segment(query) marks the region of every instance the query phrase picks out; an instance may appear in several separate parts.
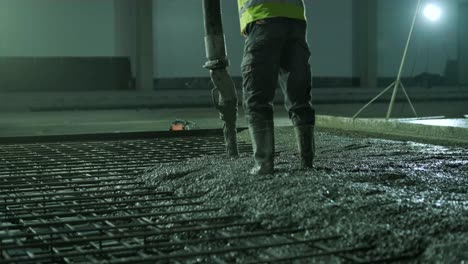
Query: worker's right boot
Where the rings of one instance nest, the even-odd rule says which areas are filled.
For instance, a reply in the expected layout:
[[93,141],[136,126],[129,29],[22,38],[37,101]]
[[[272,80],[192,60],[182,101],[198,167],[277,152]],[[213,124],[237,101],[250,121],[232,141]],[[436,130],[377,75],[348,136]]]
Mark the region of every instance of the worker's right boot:
[[249,125],[249,130],[252,141],[253,149],[253,153],[255,164],[253,168],[251,169],[250,174],[255,175],[261,175],[274,174],[274,126],[272,121],[267,122],[251,122]]
[[295,126],[294,129],[296,136],[297,143],[300,156],[301,164],[302,168],[312,168],[315,155],[315,150],[314,129],[314,125],[301,125],[299,126]]

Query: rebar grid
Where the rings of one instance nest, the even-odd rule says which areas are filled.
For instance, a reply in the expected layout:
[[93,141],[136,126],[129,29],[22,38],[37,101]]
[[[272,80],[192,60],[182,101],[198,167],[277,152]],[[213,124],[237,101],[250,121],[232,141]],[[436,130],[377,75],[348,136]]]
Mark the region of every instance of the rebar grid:
[[[164,138],[138,140],[127,140],[5,145],[0,146],[0,263],[153,263],[161,261],[173,263],[188,262],[229,263],[236,259],[249,263],[297,261],[320,257],[338,258],[361,262],[349,253],[368,249],[364,247],[334,249],[320,246],[320,242],[337,241],[340,236],[303,236],[308,230],[293,228],[263,230],[254,222],[246,221],[235,215],[222,215],[219,208],[213,208],[207,205],[203,194],[178,196],[171,192],[161,192],[149,187],[134,177],[157,163],[180,161],[190,158],[208,155],[219,155],[225,152],[222,137],[206,136],[202,137]],[[241,152],[249,152],[250,146],[240,143]]]

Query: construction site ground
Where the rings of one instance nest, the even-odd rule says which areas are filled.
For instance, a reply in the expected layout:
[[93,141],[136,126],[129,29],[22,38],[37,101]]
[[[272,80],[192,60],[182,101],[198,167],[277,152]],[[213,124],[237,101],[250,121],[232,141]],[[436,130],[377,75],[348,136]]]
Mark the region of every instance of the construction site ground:
[[[316,134],[317,151],[314,169],[304,170],[299,167],[294,135],[286,115],[281,112],[277,114],[275,175],[254,176],[247,174],[253,162],[248,131],[242,128],[239,134],[241,157],[236,159],[225,158],[221,136],[209,136],[213,132],[201,130],[180,134],[168,134],[169,125],[176,118],[192,120],[205,130],[222,127],[213,109],[167,109],[154,111],[143,110],[18,113],[5,114],[1,122],[0,169],[0,263],[44,263],[58,261],[65,263],[181,263],[402,263],[463,263],[468,261],[468,153],[465,125],[455,127],[433,124],[418,124],[418,120],[351,119],[326,116],[319,116]],[[126,134],[131,132],[152,132],[143,136]],[[245,127],[245,121],[241,118],[239,127]],[[85,135],[75,140],[72,135]]]
[[[334,243],[333,248],[344,248],[359,245],[373,248],[357,255],[360,259],[371,260],[407,261],[413,263],[462,263],[468,259],[468,151],[466,147],[444,146],[369,137],[363,135],[323,129],[317,132],[317,156],[314,169],[303,170],[299,167],[292,127],[277,128],[276,138],[277,153],[275,174],[266,176],[250,176],[247,171],[253,164],[252,158],[245,152],[240,159],[233,160],[220,157],[209,157],[159,165],[143,176],[144,182],[161,190],[175,190],[179,195],[197,192],[207,192],[211,205],[222,207],[227,214],[237,214],[260,223],[265,228],[290,226],[309,228],[310,236],[339,234],[344,237],[338,244]],[[241,139],[249,141],[247,132],[242,132]],[[237,261],[242,262],[241,256]]]

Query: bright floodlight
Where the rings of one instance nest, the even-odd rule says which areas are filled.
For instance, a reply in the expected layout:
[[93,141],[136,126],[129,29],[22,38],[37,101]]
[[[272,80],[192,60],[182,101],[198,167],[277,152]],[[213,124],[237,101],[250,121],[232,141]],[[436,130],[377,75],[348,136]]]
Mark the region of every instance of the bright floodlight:
[[441,16],[442,11],[441,10],[439,7],[433,4],[428,4],[424,9],[424,13],[425,17],[431,21],[438,21]]

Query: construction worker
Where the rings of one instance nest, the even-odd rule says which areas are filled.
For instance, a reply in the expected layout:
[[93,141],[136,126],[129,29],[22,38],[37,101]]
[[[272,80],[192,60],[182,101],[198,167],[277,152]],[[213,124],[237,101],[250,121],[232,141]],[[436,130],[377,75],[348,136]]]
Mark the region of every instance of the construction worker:
[[306,168],[312,168],[315,150],[314,137],[315,112],[311,104],[311,74],[309,62],[310,54],[309,48],[306,38],[306,31],[307,25],[303,0],[238,0],[241,31],[246,38],[245,42],[244,55],[241,67],[243,78],[243,102],[253,146],[255,165],[250,173],[255,175],[270,174],[274,173],[274,141],[273,102],[275,91],[279,79],[285,99],[285,106],[294,127],[302,166]]

